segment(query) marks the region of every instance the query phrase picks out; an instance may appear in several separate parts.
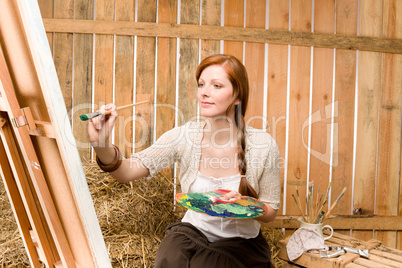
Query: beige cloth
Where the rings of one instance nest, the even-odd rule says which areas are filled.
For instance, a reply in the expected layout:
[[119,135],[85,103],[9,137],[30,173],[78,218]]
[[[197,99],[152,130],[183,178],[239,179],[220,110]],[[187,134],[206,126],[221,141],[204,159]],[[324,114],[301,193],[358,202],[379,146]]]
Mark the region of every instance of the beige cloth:
[[286,247],[289,260],[292,261],[298,258],[305,252],[319,253],[322,250],[328,250],[328,246],[325,245],[323,236],[316,231],[312,229],[304,228],[299,228],[290,238],[288,242]]
[[[176,161],[180,163],[180,175],[179,177],[183,193],[189,192],[189,188],[196,179],[199,168],[201,153],[201,143],[203,136],[203,130],[208,131],[209,126],[206,121],[194,122],[190,121],[184,125],[173,129],[165,133],[150,147],[140,152],[133,154],[133,157],[139,158],[142,162],[149,170],[152,177],[162,169],[168,167]],[[260,200],[269,204],[273,209],[278,210],[280,207],[280,193],[281,189],[279,171],[279,151],[276,143],[272,137],[265,131],[246,126],[246,154],[247,169],[246,178],[259,195]]]

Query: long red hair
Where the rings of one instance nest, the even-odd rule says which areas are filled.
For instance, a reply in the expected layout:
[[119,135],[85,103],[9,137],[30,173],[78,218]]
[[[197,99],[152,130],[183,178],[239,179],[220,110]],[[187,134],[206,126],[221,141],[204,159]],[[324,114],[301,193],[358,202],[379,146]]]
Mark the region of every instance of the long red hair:
[[243,64],[234,56],[222,54],[215,54],[217,55],[212,55],[202,60],[196,71],[196,81],[198,82],[202,72],[208,67],[214,65],[219,65],[225,70],[232,85],[234,101],[239,100],[238,106],[233,103],[228,107],[226,113],[228,113],[232,108],[235,105],[235,121],[236,125],[239,130],[238,141],[238,151],[239,171],[241,175],[241,180],[239,188],[239,193],[241,194],[258,198],[258,195],[248,182],[246,178],[247,165],[245,157],[245,149],[246,145],[245,132],[246,127],[244,118],[247,108],[249,93],[249,85],[247,71]]

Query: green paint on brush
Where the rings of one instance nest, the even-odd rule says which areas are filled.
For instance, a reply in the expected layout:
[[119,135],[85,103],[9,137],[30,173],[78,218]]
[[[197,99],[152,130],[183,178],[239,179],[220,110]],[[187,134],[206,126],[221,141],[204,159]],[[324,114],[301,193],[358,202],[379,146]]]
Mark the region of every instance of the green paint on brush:
[[80,115],[80,119],[83,121],[87,121],[88,120],[96,117],[101,115],[103,114],[99,111],[96,112],[85,114]]
[[80,118],[82,121],[86,121],[89,120],[88,116],[86,114],[82,114],[81,116],[80,114]]

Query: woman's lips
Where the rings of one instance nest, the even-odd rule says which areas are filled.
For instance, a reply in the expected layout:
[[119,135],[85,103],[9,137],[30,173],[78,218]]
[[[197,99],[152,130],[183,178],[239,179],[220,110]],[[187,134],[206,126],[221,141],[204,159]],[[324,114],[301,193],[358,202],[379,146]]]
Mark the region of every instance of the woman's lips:
[[201,102],[201,105],[204,107],[209,107],[213,105],[213,103],[209,102]]

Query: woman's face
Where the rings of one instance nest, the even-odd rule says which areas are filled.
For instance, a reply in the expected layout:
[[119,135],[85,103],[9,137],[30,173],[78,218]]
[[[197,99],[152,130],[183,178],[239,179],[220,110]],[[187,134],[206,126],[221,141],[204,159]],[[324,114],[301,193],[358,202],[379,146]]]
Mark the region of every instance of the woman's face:
[[[198,89],[197,96],[200,108],[200,112],[201,116],[209,117],[226,116],[226,111],[229,106],[233,101],[233,87],[225,70],[221,66],[217,65],[211,65],[202,71],[198,83]],[[229,112],[228,116],[234,118],[234,105]],[[233,104],[237,104],[240,102],[238,100]]]

